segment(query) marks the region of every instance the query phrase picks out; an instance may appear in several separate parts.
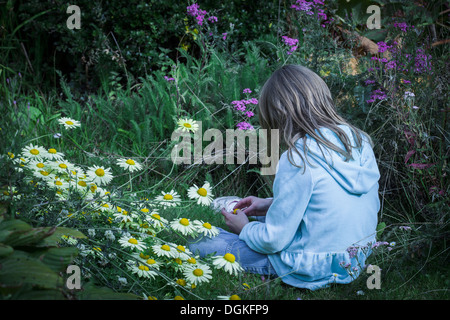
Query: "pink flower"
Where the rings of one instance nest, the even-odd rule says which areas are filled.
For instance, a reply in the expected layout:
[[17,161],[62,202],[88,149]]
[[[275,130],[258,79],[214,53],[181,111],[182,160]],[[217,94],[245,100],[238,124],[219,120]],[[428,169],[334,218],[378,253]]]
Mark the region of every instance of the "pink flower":
[[254,128],[250,123],[246,122],[241,122],[236,125],[236,127],[240,130],[253,130]]
[[243,93],[249,93],[249,94],[253,92],[248,88],[247,88],[243,90]]
[[225,40],[227,39],[227,33],[222,33],[223,37],[222,39]]

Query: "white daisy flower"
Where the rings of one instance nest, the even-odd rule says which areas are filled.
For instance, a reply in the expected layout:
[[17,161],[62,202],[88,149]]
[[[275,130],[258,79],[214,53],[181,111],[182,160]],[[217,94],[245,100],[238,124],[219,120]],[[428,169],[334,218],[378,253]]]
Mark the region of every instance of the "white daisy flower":
[[22,157],[26,158],[27,159],[33,159],[37,160],[39,159],[43,159],[47,157],[47,151],[43,147],[31,144],[22,149]]
[[63,153],[59,152],[54,148],[49,148],[47,151],[46,158],[50,160],[55,160],[59,161],[63,160],[63,159],[65,155]]
[[129,223],[133,222],[133,215],[129,212],[119,207],[117,207],[117,212],[113,214],[114,218],[116,218],[121,223]]
[[209,282],[212,278],[212,272],[208,265],[202,265],[196,264],[198,265],[190,265],[186,267],[183,271],[183,274],[187,281],[191,284],[198,285],[204,282]]
[[64,160],[58,160],[50,163],[50,166],[55,170],[61,173],[66,173],[71,171],[74,165],[69,162]]
[[118,241],[121,245],[122,247],[126,248],[130,248],[134,250],[142,251],[146,249],[147,248],[145,244],[142,241],[130,236],[122,236]]
[[111,173],[111,169],[109,168],[105,168],[102,166],[97,166],[95,165],[89,169],[87,173],[87,179],[92,182],[100,186],[108,184],[113,178],[113,176]]
[[154,227],[158,229],[163,228],[168,224],[168,220],[160,216],[160,215],[155,209],[150,215],[150,216],[146,218],[146,222],[147,221]]
[[175,258],[177,254],[176,249],[167,244],[156,244],[152,246],[152,248],[153,252],[159,257]]
[[142,165],[132,159],[121,159],[117,160],[117,165],[131,172],[138,171],[142,169]]
[[51,175],[51,170],[46,170],[44,167],[44,170],[39,170],[33,171],[33,176],[37,177],[35,178],[40,178],[46,181],[51,181],[54,179],[54,175],[52,173]]
[[180,245],[179,245],[175,248],[177,252],[177,258],[182,259],[180,260],[186,261],[190,258],[192,257],[192,253],[189,249],[184,246]]
[[56,188],[61,190],[65,190],[69,189],[69,183],[65,180],[55,177],[55,179],[47,181],[47,185],[52,188]]
[[33,159],[26,164],[27,168],[31,169],[33,171],[39,171],[44,170],[49,171],[52,169],[50,168],[49,168],[47,163],[46,163],[41,159],[37,160]]
[[188,189],[188,195],[190,199],[192,199],[197,200],[197,204],[202,205],[209,206],[211,203],[213,199],[212,198],[213,194],[211,193],[212,189],[209,183],[210,182],[205,182],[203,186],[199,188],[196,184]]
[[128,264],[127,266],[129,270],[133,273],[138,275],[140,277],[146,278],[150,278],[154,279],[157,274],[158,276],[158,273],[153,270],[152,270],[147,266],[143,264],[138,263],[140,264],[132,263],[134,264]]
[[141,252],[142,253],[134,253],[132,256],[138,261],[142,264],[147,265],[152,268],[159,270],[160,268],[164,263],[154,258],[150,257],[150,255],[147,255]]
[[195,227],[197,232],[211,238],[216,236],[220,233],[219,229],[207,222],[204,222],[200,220],[196,220],[192,223]]
[[195,120],[185,118],[183,119],[179,119],[177,123],[178,125],[178,129],[182,131],[188,132],[192,132],[194,133],[198,130],[199,126]]
[[65,117],[61,117],[63,118],[58,119],[58,122],[62,125],[64,125],[65,129],[73,129],[81,126],[81,123],[79,121],[69,118]]
[[172,190],[170,192],[166,192],[162,191],[162,195],[157,196],[156,199],[157,202],[165,207],[168,207],[177,206],[181,200],[180,197],[176,191]]
[[196,234],[196,230],[195,226],[191,223],[189,219],[185,218],[180,218],[182,219],[176,219],[170,222],[170,227],[179,232],[183,235],[188,235],[195,236]]
[[213,265],[218,269],[223,269],[232,275],[234,274],[236,275],[240,272],[244,271],[244,270],[239,264],[236,260],[234,255],[230,253],[227,253],[223,256],[214,256],[213,259]]

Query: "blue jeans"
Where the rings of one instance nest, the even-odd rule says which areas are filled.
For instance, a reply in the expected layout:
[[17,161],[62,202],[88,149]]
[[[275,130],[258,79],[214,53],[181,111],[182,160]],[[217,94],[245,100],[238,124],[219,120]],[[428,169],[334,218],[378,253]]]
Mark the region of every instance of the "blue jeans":
[[216,255],[224,255],[227,253],[232,253],[246,272],[254,273],[262,275],[269,275],[276,276],[276,273],[269,260],[267,255],[259,253],[251,249],[244,241],[240,240],[238,235],[227,231],[219,227],[220,233],[218,236],[211,238],[203,236],[188,241],[189,250],[203,258],[206,255],[213,253]]

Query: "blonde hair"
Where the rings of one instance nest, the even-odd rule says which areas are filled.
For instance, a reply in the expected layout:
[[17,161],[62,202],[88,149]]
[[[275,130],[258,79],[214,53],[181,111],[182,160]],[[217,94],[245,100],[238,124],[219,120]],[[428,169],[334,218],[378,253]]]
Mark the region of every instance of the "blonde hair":
[[[363,136],[367,137],[368,142],[372,144],[370,137],[364,132],[350,124],[337,113],[329,88],[323,80],[316,73],[305,67],[297,65],[285,65],[274,72],[264,85],[261,91],[259,101],[259,117],[262,128],[267,129],[279,129],[282,138],[288,149],[288,158],[291,164],[300,167],[292,161],[293,149],[303,161],[305,160],[294,144],[301,138],[306,139],[306,134],[316,140],[323,154],[322,145],[341,154],[347,161],[352,159],[352,148],[361,148]],[[334,132],[342,142],[344,149],[331,142],[325,137],[315,131],[320,128],[327,128]],[[351,140],[339,125],[345,125],[349,127],[354,139],[355,145],[351,146]],[[304,154],[307,155],[307,146],[304,142]]]

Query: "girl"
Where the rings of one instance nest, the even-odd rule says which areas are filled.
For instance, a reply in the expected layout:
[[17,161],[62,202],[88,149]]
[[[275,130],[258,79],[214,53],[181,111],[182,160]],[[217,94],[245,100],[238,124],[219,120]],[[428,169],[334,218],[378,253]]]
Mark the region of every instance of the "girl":
[[[280,129],[280,134],[287,149],[280,158],[273,188],[273,199],[248,197],[221,204],[226,199],[218,199],[215,204],[223,207],[221,211],[231,232],[221,230],[221,234],[214,238],[203,238],[191,244],[191,250],[203,256],[213,253],[219,254],[232,253],[246,271],[262,274],[273,274],[289,285],[313,290],[327,286],[332,283],[349,283],[359,275],[371,250],[370,244],[375,242],[377,215],[380,207],[378,193],[379,172],[369,136],[350,124],[337,114],[328,87],[319,76],[307,68],[296,65],[286,65],[275,71],[262,88],[259,101],[259,116],[262,129]],[[255,216],[260,218],[250,222],[248,216]],[[234,213],[232,209],[241,209]]]

